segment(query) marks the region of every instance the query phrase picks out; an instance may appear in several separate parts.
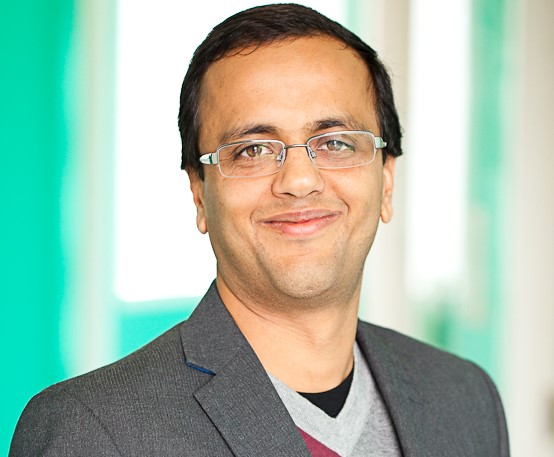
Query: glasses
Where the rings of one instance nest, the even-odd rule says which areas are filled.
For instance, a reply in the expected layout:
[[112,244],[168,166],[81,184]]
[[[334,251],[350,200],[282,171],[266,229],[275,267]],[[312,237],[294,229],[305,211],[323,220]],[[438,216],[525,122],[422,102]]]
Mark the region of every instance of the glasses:
[[286,158],[287,149],[299,147],[306,147],[309,158],[315,166],[322,169],[342,169],[356,167],[372,163],[376,155],[377,149],[385,148],[387,143],[381,138],[368,131],[340,131],[317,135],[308,139],[305,144],[296,144],[288,145],[278,140],[249,140],[224,144],[218,147],[216,152],[204,154],[199,157],[199,161],[203,164],[215,164],[223,176],[230,178],[246,178],[266,176],[279,172],[282,168]]

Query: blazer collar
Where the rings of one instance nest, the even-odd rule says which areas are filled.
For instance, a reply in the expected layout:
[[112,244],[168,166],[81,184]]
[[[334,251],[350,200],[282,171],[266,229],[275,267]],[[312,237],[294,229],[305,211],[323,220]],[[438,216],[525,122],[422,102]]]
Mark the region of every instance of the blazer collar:
[[194,312],[181,328],[181,339],[187,366],[211,375],[211,379],[193,394],[195,398],[221,434],[235,456],[258,456],[262,455],[311,457],[302,438],[255,353],[244,337],[222,302],[214,282]]

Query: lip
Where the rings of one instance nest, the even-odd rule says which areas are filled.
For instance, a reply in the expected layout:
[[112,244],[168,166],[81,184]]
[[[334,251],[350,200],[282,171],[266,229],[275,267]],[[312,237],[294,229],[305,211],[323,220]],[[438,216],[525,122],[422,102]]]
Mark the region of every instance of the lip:
[[282,234],[296,237],[300,237],[312,235],[316,233],[335,222],[340,216],[340,212],[320,209],[305,210],[275,214],[260,221],[263,225]]

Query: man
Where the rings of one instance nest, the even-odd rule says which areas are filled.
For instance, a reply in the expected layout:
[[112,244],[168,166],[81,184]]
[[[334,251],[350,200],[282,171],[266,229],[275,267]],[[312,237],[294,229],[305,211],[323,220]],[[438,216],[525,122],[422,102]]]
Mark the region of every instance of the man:
[[508,456],[507,432],[501,404],[491,380],[476,366],[396,333],[357,321],[363,266],[380,221],[391,220],[395,158],[401,154],[400,130],[388,75],[372,49],[342,27],[308,8],[290,4],[259,7],[239,13],[218,25],[196,51],[183,84],[179,122],[183,145],[182,166],[189,174],[200,232],[208,233],[217,259],[217,278],[189,320],[119,362],[52,387],[33,398],[20,419],[11,448],[10,456],[52,455],[267,456]]

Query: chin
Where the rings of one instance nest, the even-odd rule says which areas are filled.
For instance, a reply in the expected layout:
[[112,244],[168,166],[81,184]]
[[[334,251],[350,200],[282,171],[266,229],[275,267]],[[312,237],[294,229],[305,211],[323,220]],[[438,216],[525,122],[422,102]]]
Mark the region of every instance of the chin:
[[303,300],[303,305],[310,306],[313,300],[316,299],[315,305],[320,307],[323,303],[322,301],[330,291],[336,291],[337,279],[336,275],[332,275],[328,278],[322,278],[319,274],[312,272],[309,277],[305,278],[297,276],[287,279],[287,275],[278,278],[274,283],[274,287],[278,291],[278,295],[290,297],[291,300]]

